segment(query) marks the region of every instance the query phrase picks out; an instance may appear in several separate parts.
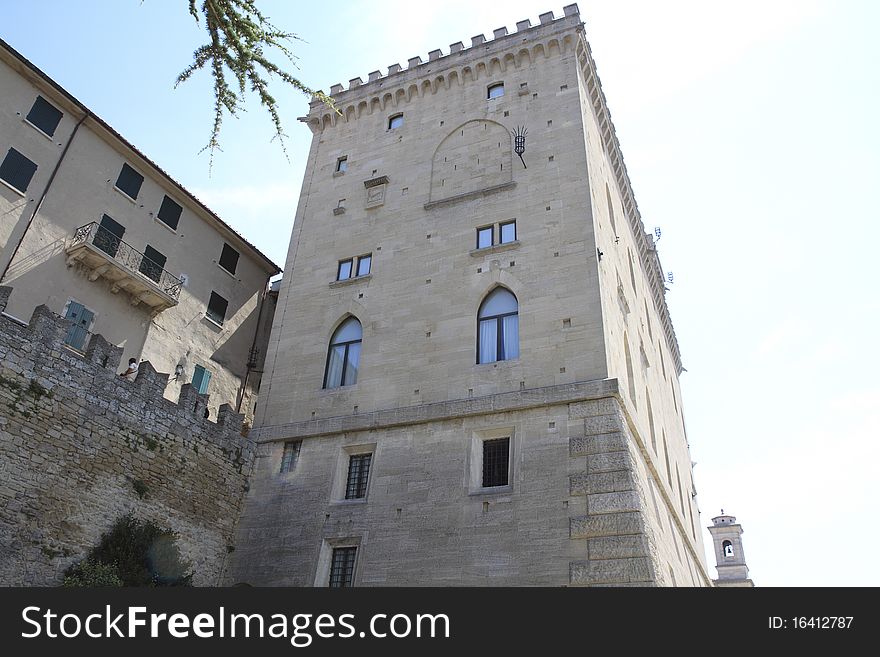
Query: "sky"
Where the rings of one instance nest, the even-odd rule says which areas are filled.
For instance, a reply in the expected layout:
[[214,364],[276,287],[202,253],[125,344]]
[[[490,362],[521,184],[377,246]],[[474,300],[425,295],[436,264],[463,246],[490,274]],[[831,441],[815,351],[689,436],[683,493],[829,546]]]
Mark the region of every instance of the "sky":
[[[753,580],[760,586],[878,586],[880,573],[871,565],[880,534],[871,509],[880,501],[880,392],[878,347],[880,214],[876,197],[880,184],[880,3],[864,0],[742,0],[732,3],[685,0],[596,0],[579,6],[646,229],[662,228],[658,246],[663,267],[675,277],[666,296],[687,370],[680,380],[703,527],[722,509],[737,516],[744,529],[743,547]],[[174,90],[174,80],[203,39],[183,0],[0,0],[0,35],[132,142],[280,265],[285,258],[312,133],[295,119],[307,113],[307,97],[292,91],[276,91],[288,137],[285,158],[268,117],[255,102],[237,119],[226,118],[212,168],[206,151],[212,118],[212,90],[206,73]],[[300,77],[309,87],[323,89],[407,60],[483,33],[552,12],[561,17],[562,5],[522,0],[425,3],[391,0],[338,0],[332,4],[257,0],[266,15],[304,40],[295,44]],[[710,574],[715,564],[708,532],[704,531]]]

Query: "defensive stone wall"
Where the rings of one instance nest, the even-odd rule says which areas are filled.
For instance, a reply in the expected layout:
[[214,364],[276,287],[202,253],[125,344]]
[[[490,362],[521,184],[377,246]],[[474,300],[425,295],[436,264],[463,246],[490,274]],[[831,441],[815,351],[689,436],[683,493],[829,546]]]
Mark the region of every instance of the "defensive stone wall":
[[[177,404],[162,397],[169,375],[157,373],[148,362],[141,363],[134,382],[118,377],[122,348],[112,345],[100,335],[91,335],[82,354],[71,350],[63,342],[72,323],[55,315],[45,306],[38,306],[27,324],[5,314],[0,315],[0,585],[54,585],[62,582],[64,569],[83,558],[119,517],[129,512],[177,531],[182,555],[192,563],[196,586],[219,583],[233,538],[254,455],[253,442],[240,434],[243,417],[226,404],[220,407],[216,424],[204,418],[209,396],[199,394],[189,383],[182,386]],[[0,312],[4,311],[12,287],[0,287]]]

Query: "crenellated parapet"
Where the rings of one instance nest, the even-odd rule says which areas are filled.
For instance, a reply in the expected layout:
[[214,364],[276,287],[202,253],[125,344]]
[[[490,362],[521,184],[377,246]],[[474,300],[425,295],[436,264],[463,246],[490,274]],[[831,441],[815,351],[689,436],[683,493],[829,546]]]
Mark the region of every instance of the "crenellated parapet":
[[385,76],[379,70],[369,73],[366,83],[359,77],[350,80],[347,88],[340,84],[331,85],[330,93],[339,109],[338,114],[316,99],[311,103],[309,115],[300,119],[314,131],[324,130],[378,112],[387,113],[404,106],[413,100],[502,74],[513,68],[518,69],[540,59],[550,58],[571,50],[576,44],[570,29],[581,24],[577,4],[564,7],[564,16],[557,19],[552,12],[541,14],[538,25],[532,26],[530,20],[519,21],[513,33],[505,27],[494,30],[492,40],[487,40],[482,34],[471,37],[471,47],[465,48],[462,42],[451,44],[447,55],[440,49],[429,51],[426,62],[421,56],[409,58],[406,69],[396,63],[389,66]]
[[[255,456],[255,442],[242,434],[243,417],[226,404],[221,406],[215,423],[206,417],[208,399],[189,384],[182,385],[176,404],[163,396],[170,375],[157,372],[149,362],[142,362],[133,382],[118,376],[122,349],[94,333],[80,352],[65,344],[73,323],[42,305],[36,307],[27,323],[0,313],[0,470],[0,542],[5,547],[0,559],[0,585],[50,585],[59,583],[66,567],[82,558],[119,516],[130,512],[178,531],[184,556],[193,563],[196,584],[217,584],[229,550]],[[5,309],[12,287],[0,287],[0,312]]]

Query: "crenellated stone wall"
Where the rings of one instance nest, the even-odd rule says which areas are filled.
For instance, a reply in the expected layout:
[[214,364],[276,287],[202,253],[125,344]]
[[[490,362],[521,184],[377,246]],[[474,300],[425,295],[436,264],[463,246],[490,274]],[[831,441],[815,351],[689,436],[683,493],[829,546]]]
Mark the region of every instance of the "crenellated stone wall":
[[[189,383],[182,386],[177,404],[162,398],[169,375],[157,373],[148,362],[141,363],[136,380],[130,382],[117,375],[122,349],[93,334],[81,354],[63,345],[70,322],[38,305],[27,325],[0,314],[0,585],[54,585],[60,583],[65,569],[85,555],[117,518],[129,512],[177,531],[182,555],[193,563],[195,585],[213,585],[219,583],[233,538],[254,455],[254,443],[241,435],[242,416],[234,413],[228,403],[220,407],[216,424],[203,417],[209,396],[198,394]],[[4,310],[12,287],[0,287],[0,313]]]

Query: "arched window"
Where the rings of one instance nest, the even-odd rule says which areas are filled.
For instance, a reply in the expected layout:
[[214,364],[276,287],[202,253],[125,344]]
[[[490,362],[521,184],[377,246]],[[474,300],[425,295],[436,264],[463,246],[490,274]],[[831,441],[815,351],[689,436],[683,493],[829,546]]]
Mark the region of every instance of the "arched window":
[[722,544],[724,558],[730,558],[734,557],[734,550],[731,541],[725,540]]
[[357,378],[362,338],[362,328],[360,323],[355,317],[350,317],[339,326],[333,335],[329,347],[323,388],[327,389],[356,384]]
[[516,298],[509,290],[499,287],[491,292],[484,300],[479,309],[478,322],[477,363],[487,363],[503,360],[515,359],[519,357],[518,303]]
[[399,113],[389,117],[388,124],[388,129],[390,130],[399,128],[403,126],[403,114]]
[[500,97],[504,95],[504,83],[502,82],[490,85],[487,90],[487,98],[491,99]]

